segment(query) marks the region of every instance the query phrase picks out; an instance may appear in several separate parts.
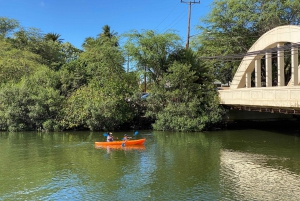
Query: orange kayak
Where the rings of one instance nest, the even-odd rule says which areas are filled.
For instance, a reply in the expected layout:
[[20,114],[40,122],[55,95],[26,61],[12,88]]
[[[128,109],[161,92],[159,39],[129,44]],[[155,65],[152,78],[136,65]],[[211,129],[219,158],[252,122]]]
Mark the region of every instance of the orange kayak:
[[107,142],[95,142],[95,146],[101,146],[116,145],[123,145],[121,144],[125,143],[125,146],[135,145],[139,145],[144,144],[144,143],[146,139],[144,137],[143,139],[133,140],[128,140],[127,142],[123,141],[119,141]]

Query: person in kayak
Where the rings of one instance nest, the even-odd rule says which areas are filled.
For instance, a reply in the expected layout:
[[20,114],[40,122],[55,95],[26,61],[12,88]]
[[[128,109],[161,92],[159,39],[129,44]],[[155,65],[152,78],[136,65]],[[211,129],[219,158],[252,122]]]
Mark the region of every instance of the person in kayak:
[[128,140],[133,138],[131,137],[126,134],[124,134],[123,140],[127,141]]
[[124,134],[123,140],[126,142],[127,141],[128,141],[129,136],[128,138],[127,134]]
[[108,136],[107,137],[107,142],[112,142],[114,140],[113,137],[112,133],[110,132]]
[[124,141],[122,144],[122,146],[123,148],[128,140],[128,138],[127,134],[124,134],[124,136],[122,140]]

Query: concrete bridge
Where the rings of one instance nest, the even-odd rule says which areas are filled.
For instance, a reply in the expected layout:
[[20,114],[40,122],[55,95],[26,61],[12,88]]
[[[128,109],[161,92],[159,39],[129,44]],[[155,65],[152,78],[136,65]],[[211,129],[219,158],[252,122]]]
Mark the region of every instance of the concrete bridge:
[[[265,112],[291,114],[300,114],[300,89],[299,80],[300,76],[298,56],[299,55],[298,47],[300,44],[300,26],[288,25],[274,28],[263,35],[255,42],[241,62],[229,88],[223,90],[219,90],[220,103],[228,106],[232,109],[237,109],[241,110]],[[284,71],[285,65],[290,65],[291,69],[291,75],[289,80],[285,80]],[[262,62],[264,62],[265,70],[262,81]],[[276,64],[272,64],[272,57],[276,56],[277,60]],[[277,72],[276,78],[272,79],[272,73]],[[290,59],[290,61],[285,61],[285,59]]]

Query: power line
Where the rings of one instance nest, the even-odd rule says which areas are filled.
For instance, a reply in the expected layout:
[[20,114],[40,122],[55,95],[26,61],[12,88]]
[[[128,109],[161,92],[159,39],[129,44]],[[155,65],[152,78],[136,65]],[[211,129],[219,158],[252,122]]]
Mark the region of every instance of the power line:
[[[279,48],[275,47],[264,50],[255,51],[251,52],[243,53],[228,55],[209,56],[203,56],[198,58],[201,59],[207,59],[211,60],[213,59],[227,61],[235,61],[239,60],[244,57],[253,55],[254,57],[260,54],[258,53],[261,51],[260,55],[267,52],[261,52],[264,51],[274,52],[281,49],[282,50],[288,50],[292,47],[300,47],[300,42],[296,42],[298,43],[290,43],[283,46]],[[248,37],[251,37],[258,38],[263,36],[264,34],[260,36],[250,35],[246,36]],[[294,33],[298,31],[285,31],[287,32],[282,32],[285,33]],[[277,35],[277,33],[269,33],[269,35]],[[249,60],[253,60],[251,59],[243,59],[244,61]],[[287,56],[292,54],[286,54],[284,55]],[[224,33],[216,33],[219,34],[226,34]],[[196,35],[203,34],[201,33],[200,33]],[[277,57],[273,57],[271,58],[275,58]],[[206,32],[209,33],[210,35],[210,32]],[[266,33],[268,33],[267,31]],[[238,36],[237,34],[236,36]]]
[[158,24],[156,28],[158,28],[169,16],[175,9],[179,4],[179,3],[175,5],[175,7],[170,11],[172,12],[168,12],[170,13]]
[[189,5],[188,16],[188,25],[187,38],[186,49],[190,48],[189,47],[190,30],[190,24],[191,10],[191,6],[192,4],[196,4],[196,3],[200,4],[200,0],[196,2],[195,0],[193,1],[186,2],[182,0],[181,1],[181,3],[185,3]]
[[178,15],[176,19],[172,21],[173,22],[169,24],[171,25],[169,25],[165,28],[164,32],[168,30],[180,22],[183,18],[184,17],[186,16],[185,13],[180,13],[182,14]]
[[[273,53],[273,52],[289,50],[293,47],[300,47],[300,42],[298,43],[286,44],[286,45],[279,47],[270,48],[268,49],[255,51],[244,53],[229,55],[210,56],[208,57],[199,57],[199,59],[207,59],[211,60],[212,59],[226,61],[235,61],[245,57],[256,57],[258,55],[262,55],[268,53]],[[286,54],[283,56],[287,56],[292,54]],[[244,59],[244,61],[247,60],[249,60],[247,59]],[[248,59],[250,60],[253,60],[250,58]]]

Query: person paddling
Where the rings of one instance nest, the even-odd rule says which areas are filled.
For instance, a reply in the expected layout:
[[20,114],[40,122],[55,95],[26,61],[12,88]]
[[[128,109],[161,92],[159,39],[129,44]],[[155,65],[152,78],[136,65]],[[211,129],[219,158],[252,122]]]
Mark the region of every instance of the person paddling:
[[110,132],[108,136],[107,137],[107,142],[112,142],[114,140],[113,137],[112,133]]
[[124,142],[123,141],[122,146],[123,148],[128,140],[128,138],[127,134],[124,134],[123,140]]
[[123,140],[126,142],[127,140],[128,142],[129,136],[128,138],[127,134],[124,134]]

